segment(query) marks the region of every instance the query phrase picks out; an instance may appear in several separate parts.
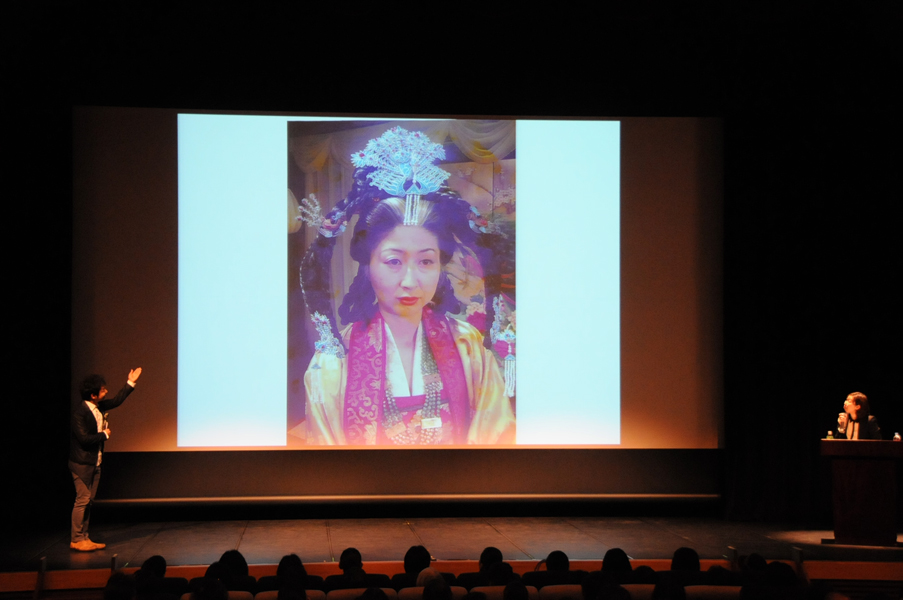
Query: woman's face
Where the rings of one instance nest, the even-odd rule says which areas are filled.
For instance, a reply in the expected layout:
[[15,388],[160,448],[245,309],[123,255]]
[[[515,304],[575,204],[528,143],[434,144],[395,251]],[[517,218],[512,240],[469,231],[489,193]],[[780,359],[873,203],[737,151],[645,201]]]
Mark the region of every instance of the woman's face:
[[370,281],[376,295],[379,308],[383,313],[406,317],[420,317],[423,307],[432,300],[437,288],[441,270],[439,245],[437,237],[425,228],[418,226],[397,226],[378,245],[371,254],[370,265]]

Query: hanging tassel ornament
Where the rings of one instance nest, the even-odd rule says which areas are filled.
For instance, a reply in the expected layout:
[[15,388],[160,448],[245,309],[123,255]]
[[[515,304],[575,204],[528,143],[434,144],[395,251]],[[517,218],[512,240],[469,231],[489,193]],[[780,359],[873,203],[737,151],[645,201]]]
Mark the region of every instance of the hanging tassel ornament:
[[508,354],[505,359],[505,367],[504,371],[505,385],[505,393],[510,398],[515,395],[516,371],[516,359],[512,351],[510,342],[508,345]]
[[407,194],[405,198],[405,211],[403,225],[408,226],[416,226],[418,223],[420,203],[420,195],[416,194]]
[[[493,324],[490,330],[490,338],[493,344],[502,341],[507,343],[508,352],[504,360],[505,394],[510,398],[515,395],[516,379],[516,360],[512,345],[516,338],[514,327],[514,312],[508,310],[501,297],[497,296],[493,299],[494,317]],[[507,324],[502,331],[502,323],[507,320]]]
[[323,402],[322,394],[321,369],[320,365],[316,364],[311,366],[312,376],[310,395],[309,400],[311,404],[322,404]]

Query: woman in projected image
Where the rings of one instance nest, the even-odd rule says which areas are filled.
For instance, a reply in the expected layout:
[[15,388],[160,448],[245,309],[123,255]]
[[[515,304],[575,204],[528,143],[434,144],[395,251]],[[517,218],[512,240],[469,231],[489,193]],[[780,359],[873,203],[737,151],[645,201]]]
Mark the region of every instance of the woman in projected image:
[[[356,169],[352,191],[323,219],[307,199],[302,203],[306,221],[320,230],[303,261],[301,280],[305,301],[320,337],[305,377],[308,445],[405,445],[514,443],[515,419],[501,367],[479,331],[471,325],[446,315],[459,313],[461,306],[444,269],[457,249],[468,248],[477,256],[490,283],[501,256],[513,261],[513,245],[492,229],[470,204],[442,185],[449,174],[432,163],[445,156],[443,148],[422,134],[395,127],[351,157]],[[335,241],[353,215],[358,216],[350,246],[351,257],[360,264],[356,275],[338,310],[346,326],[340,333],[331,314],[329,268]],[[490,307],[486,322],[495,322],[496,339],[505,339]],[[499,296],[498,290],[486,289],[486,305]],[[514,374],[509,371],[509,392]]]

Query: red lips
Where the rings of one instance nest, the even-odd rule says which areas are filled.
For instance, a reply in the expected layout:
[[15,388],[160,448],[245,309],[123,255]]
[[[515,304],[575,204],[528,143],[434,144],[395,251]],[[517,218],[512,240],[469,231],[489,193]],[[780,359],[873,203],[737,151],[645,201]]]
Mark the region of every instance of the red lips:
[[416,305],[420,298],[415,297],[400,297],[398,299],[399,303],[405,306],[411,306]]

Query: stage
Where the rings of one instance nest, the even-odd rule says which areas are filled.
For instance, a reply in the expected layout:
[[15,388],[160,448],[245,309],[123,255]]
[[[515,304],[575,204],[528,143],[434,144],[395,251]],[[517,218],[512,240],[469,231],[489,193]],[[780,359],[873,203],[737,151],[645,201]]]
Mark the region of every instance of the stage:
[[834,536],[830,530],[810,530],[759,523],[741,523],[709,518],[685,517],[530,517],[329,519],[109,522],[100,513],[92,526],[92,539],[108,544],[105,550],[85,554],[70,550],[68,530],[3,539],[0,572],[37,572],[42,557],[46,557],[46,571],[109,569],[115,554],[117,568],[136,568],[151,555],[161,554],[171,567],[209,565],[228,549],[238,549],[251,565],[274,566],[284,554],[296,553],[310,569],[319,564],[329,570],[334,567],[342,550],[350,546],[359,549],[365,562],[401,561],[410,545],[424,545],[438,561],[476,561],[485,546],[499,547],[506,561],[538,561],[554,550],[562,550],[574,561],[597,561],[597,570],[607,549],[621,547],[633,560],[669,560],[674,550],[683,546],[694,548],[702,559],[730,560],[734,552],[741,555],[757,552],[769,560],[903,563],[903,547],[888,548],[823,545],[820,540]]

